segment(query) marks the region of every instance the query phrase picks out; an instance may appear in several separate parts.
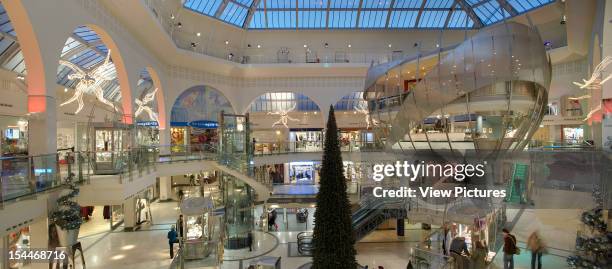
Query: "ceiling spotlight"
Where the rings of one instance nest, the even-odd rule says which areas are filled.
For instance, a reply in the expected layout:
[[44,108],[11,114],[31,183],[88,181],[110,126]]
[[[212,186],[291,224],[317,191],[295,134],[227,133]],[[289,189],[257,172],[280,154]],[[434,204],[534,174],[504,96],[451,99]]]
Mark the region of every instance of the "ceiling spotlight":
[[66,88],[64,88],[64,92],[68,92],[68,89]]
[[306,48],[309,46],[306,44],[304,44],[303,47]]
[[200,37],[202,35],[200,34],[202,33],[198,32],[197,31],[196,36]]
[[176,26],[179,28],[182,28],[182,23],[180,22],[178,22]]
[[330,45],[326,42],[324,45],[325,48],[328,48],[329,46]]
[[350,44],[348,44],[348,48],[351,48],[353,46]]
[[566,23],[566,15],[564,15],[563,14],[562,19],[560,22],[561,25],[565,25]]
[[258,43],[257,48],[261,48],[261,45],[259,44]]
[[25,80],[25,77],[23,75],[19,74],[19,76],[18,74],[16,78],[19,80]]
[[230,43],[229,40],[225,40],[224,44],[225,43],[227,45]]
[[391,48],[392,46],[391,42],[389,45],[388,43],[388,47]]
[[436,48],[439,48],[441,46],[438,44],[436,44]]
[[172,13],[170,17],[173,21],[175,19],[175,15],[173,14]]

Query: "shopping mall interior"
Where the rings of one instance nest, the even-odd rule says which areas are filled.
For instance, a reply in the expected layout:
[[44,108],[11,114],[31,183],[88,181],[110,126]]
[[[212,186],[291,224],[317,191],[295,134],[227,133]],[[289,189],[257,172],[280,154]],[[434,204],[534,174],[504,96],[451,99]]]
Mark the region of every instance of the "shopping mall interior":
[[[539,257],[544,268],[612,268],[612,83],[612,0],[15,0],[0,1],[0,269],[31,268],[149,269],[218,268],[348,268],[354,265],[323,266],[322,249],[336,249],[321,233],[351,228],[345,242],[352,243],[356,268],[533,268]],[[432,174],[393,174],[379,165],[399,163],[434,166]],[[402,188],[456,191],[454,196],[399,195]],[[334,207],[339,210],[337,226],[320,212]],[[456,170],[474,163],[483,168],[481,176]],[[350,205],[332,204],[327,185],[340,186],[332,194]],[[480,189],[488,195],[459,195],[457,190]],[[453,168],[450,174],[435,174],[436,165]]]

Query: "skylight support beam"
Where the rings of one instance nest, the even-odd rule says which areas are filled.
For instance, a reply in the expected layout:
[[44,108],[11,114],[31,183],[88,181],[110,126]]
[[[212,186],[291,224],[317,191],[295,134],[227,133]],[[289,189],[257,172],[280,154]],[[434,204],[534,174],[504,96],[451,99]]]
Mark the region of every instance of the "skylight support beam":
[[[505,0],[497,0],[497,1],[501,7],[507,11],[509,13],[511,17],[517,16],[518,14],[517,10],[513,7]],[[504,15],[503,17],[505,17]]]
[[325,29],[329,29],[329,19],[331,4],[331,0],[328,0],[327,3],[326,20],[325,25]]
[[219,6],[219,7],[215,13],[214,17],[219,18],[221,18],[220,17],[230,1],[228,0],[223,0],[223,1]]
[[8,33],[0,31],[0,37],[8,39],[11,41],[18,43],[19,43],[16,37]]
[[390,20],[394,5],[395,5],[395,0],[391,0],[388,10],[387,18],[386,19],[385,28],[388,28],[389,26],[389,24]]
[[247,30],[253,17],[261,0],[254,0],[250,8],[249,8],[247,16],[243,24],[242,28]]
[[357,11],[356,18],[355,22],[356,20],[355,28],[359,28],[361,13],[363,4],[363,0],[360,0],[359,3],[358,9]]
[[458,3],[461,7],[468,15],[472,20],[474,23],[474,27],[477,28],[482,28],[484,24],[483,23],[473,10],[465,0],[459,0]]
[[75,40],[79,42],[86,47],[87,47],[95,51],[101,55],[104,56],[106,55],[106,52],[104,52],[97,48],[96,44],[103,44],[101,41],[97,42],[93,43],[95,42],[90,43],[83,39],[77,35],[76,34],[72,34],[71,37]]
[[427,0],[423,0],[422,4],[421,2],[421,7],[419,9],[417,17],[415,21],[414,27],[418,28],[419,22],[426,4]]
[[450,20],[453,15],[453,14],[456,10],[456,7],[459,1],[460,0],[455,0],[454,3],[453,3],[450,11],[449,14],[448,14],[443,27],[444,28],[446,29]]

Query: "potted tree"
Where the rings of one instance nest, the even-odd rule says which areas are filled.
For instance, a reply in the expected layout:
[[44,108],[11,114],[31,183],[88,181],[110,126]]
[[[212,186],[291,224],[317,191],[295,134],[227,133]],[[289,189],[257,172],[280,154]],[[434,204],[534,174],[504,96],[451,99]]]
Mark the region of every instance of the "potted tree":
[[63,191],[64,194],[57,199],[57,207],[51,214],[50,221],[56,225],[60,247],[61,246],[67,247],[73,245],[77,242],[79,230],[82,223],[82,220],[80,212],[80,205],[73,199],[79,194],[79,190],[75,182],[73,182],[73,173],[66,178],[67,189]]

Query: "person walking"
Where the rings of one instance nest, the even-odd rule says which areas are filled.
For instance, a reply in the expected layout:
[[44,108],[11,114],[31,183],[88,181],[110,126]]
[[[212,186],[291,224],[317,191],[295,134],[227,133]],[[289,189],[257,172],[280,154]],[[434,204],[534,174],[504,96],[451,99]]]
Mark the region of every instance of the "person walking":
[[253,251],[252,250],[253,240],[253,236],[251,232],[249,232],[247,236],[247,243],[249,248],[249,252]]
[[536,259],[537,261],[537,268],[540,269],[542,268],[542,264],[541,260],[542,256],[546,249],[545,245],[537,230],[536,230],[529,236],[527,244],[528,249],[530,250],[532,254],[531,259],[531,269],[536,269]]
[[180,215],[177,223],[178,225],[178,233],[180,237],[181,237],[185,236],[183,234],[183,225],[184,227],[183,215]]
[[479,240],[475,242],[475,247],[472,254],[471,258],[472,262],[472,269],[485,269],[486,267],[486,259],[488,252],[486,246],[482,243],[483,242]]
[[503,232],[504,242],[503,250],[504,254],[503,259],[504,269],[514,269],[514,263],[513,256],[516,255],[520,254],[519,250],[517,246],[516,237],[509,233],[511,232],[507,229],[505,228],[501,231]]
[[173,244],[178,242],[178,236],[175,225],[172,225],[172,226],[170,230],[167,234],[168,241],[169,245],[170,258],[171,260],[174,256],[174,249],[173,246],[175,245]]

